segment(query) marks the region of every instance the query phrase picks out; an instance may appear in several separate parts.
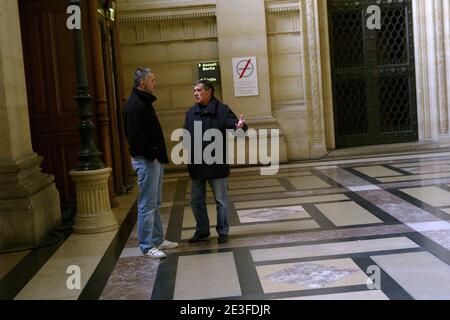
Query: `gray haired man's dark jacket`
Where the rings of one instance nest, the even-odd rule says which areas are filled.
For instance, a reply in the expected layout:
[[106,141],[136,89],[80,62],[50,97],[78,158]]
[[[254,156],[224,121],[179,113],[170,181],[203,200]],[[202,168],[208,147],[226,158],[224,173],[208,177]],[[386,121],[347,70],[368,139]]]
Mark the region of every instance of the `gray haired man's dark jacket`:
[[154,161],[155,159],[164,164],[169,163],[163,131],[155,111],[153,104],[157,99],[155,96],[146,92],[133,88],[133,92],[125,103],[124,112],[124,124],[131,157],[141,156],[150,161]]

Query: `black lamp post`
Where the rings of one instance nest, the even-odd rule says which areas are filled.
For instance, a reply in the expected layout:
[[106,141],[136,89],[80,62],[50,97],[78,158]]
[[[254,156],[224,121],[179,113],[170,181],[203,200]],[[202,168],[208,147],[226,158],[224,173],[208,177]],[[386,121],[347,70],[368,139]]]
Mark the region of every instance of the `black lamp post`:
[[[97,170],[106,168],[101,159],[102,154],[96,147],[92,137],[92,134],[95,127],[94,123],[90,119],[92,115],[92,98],[89,94],[85,56],[84,42],[83,37],[83,31],[78,29],[73,30],[74,34],[75,65],[77,82],[75,99],[79,107],[81,122],[79,126],[79,130],[81,138],[81,149],[79,155],[79,162],[73,171],[80,171]],[[81,9],[81,0],[69,0],[69,6],[77,6]]]

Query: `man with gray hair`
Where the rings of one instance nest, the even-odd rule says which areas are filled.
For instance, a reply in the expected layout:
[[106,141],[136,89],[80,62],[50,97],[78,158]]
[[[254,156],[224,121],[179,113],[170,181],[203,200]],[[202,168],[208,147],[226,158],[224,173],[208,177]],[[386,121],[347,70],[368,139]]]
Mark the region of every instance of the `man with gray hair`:
[[152,94],[156,84],[156,77],[150,69],[139,68],[135,71],[133,91],[124,106],[124,123],[133,167],[137,172],[139,189],[138,210],[138,237],[140,249],[145,256],[157,259],[165,258],[166,254],[160,250],[171,249],[178,247],[178,243],[169,241],[164,239],[164,233],[160,215],[160,209],[162,202],[162,186],[164,165],[169,163],[165,141],[162,129],[154,108],[153,103],[158,99]]

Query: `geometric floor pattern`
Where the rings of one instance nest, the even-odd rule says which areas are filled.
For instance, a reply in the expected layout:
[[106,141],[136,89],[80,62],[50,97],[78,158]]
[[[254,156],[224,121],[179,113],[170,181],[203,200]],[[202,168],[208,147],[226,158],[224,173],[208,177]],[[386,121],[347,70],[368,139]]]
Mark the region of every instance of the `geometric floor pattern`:
[[[318,161],[282,165],[276,176],[261,176],[258,168],[233,169],[228,182],[230,209],[230,241],[220,246],[217,242],[214,194],[208,192],[208,212],[211,224],[211,240],[190,245],[187,240],[196,229],[190,206],[190,179],[185,173],[165,174],[162,215],[168,239],[180,242],[180,247],[168,252],[168,257],[161,262],[141,257],[138,251],[134,209],[122,217],[120,230],[99,240],[104,242],[103,249],[90,253],[90,258],[99,257],[96,262],[81,256],[72,261],[79,264],[86,259],[86,272],[81,289],[68,295],[62,288],[58,298],[67,299],[80,299],[199,300],[204,299],[255,300],[273,299],[280,300],[331,300],[360,299],[377,300],[450,299],[450,166],[450,152],[403,154],[380,157]],[[59,262],[63,271],[67,258],[61,250],[62,246],[47,254],[47,260],[19,287],[15,287],[14,298],[45,299],[50,287],[57,287],[67,274],[50,281],[41,270]],[[0,289],[12,291],[11,275],[20,276],[20,271],[31,252],[0,255],[3,266],[0,270]],[[79,240],[81,246],[94,240],[88,238]],[[65,242],[72,241],[72,235],[67,235]]]

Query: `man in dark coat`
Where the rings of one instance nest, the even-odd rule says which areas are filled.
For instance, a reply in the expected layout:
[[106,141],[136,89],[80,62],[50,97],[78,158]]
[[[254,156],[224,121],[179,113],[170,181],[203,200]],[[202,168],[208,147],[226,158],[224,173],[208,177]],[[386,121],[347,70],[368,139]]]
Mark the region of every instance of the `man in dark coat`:
[[157,99],[152,93],[156,83],[156,77],[150,69],[138,68],[135,72],[134,79],[135,85],[131,95],[125,104],[124,111],[124,123],[133,167],[137,172],[139,188],[138,211],[138,237],[140,249],[144,255],[157,259],[165,258],[166,254],[160,250],[176,248],[178,244],[164,239],[163,226],[161,222],[160,209],[162,202],[162,186],[164,167],[169,162],[163,132],[154,108],[153,104]]
[[[196,82],[194,89],[195,105],[189,109],[186,115],[184,127],[189,133],[191,138],[190,155],[191,160],[188,169],[192,181],[191,206],[196,222],[196,232],[188,241],[192,243],[208,239],[210,235],[210,227],[206,204],[206,181],[210,185],[213,191],[217,207],[217,225],[218,243],[226,243],[228,239],[229,228],[228,215],[227,181],[230,171],[227,161],[226,146],[226,130],[248,129],[242,114],[238,119],[231,109],[220,101],[214,95],[214,86],[209,80],[201,80]],[[212,155],[214,162],[205,158],[204,150],[214,143],[223,148],[213,151],[217,154]],[[203,139],[208,130],[213,137],[209,143]],[[219,144],[214,139],[221,139]]]

